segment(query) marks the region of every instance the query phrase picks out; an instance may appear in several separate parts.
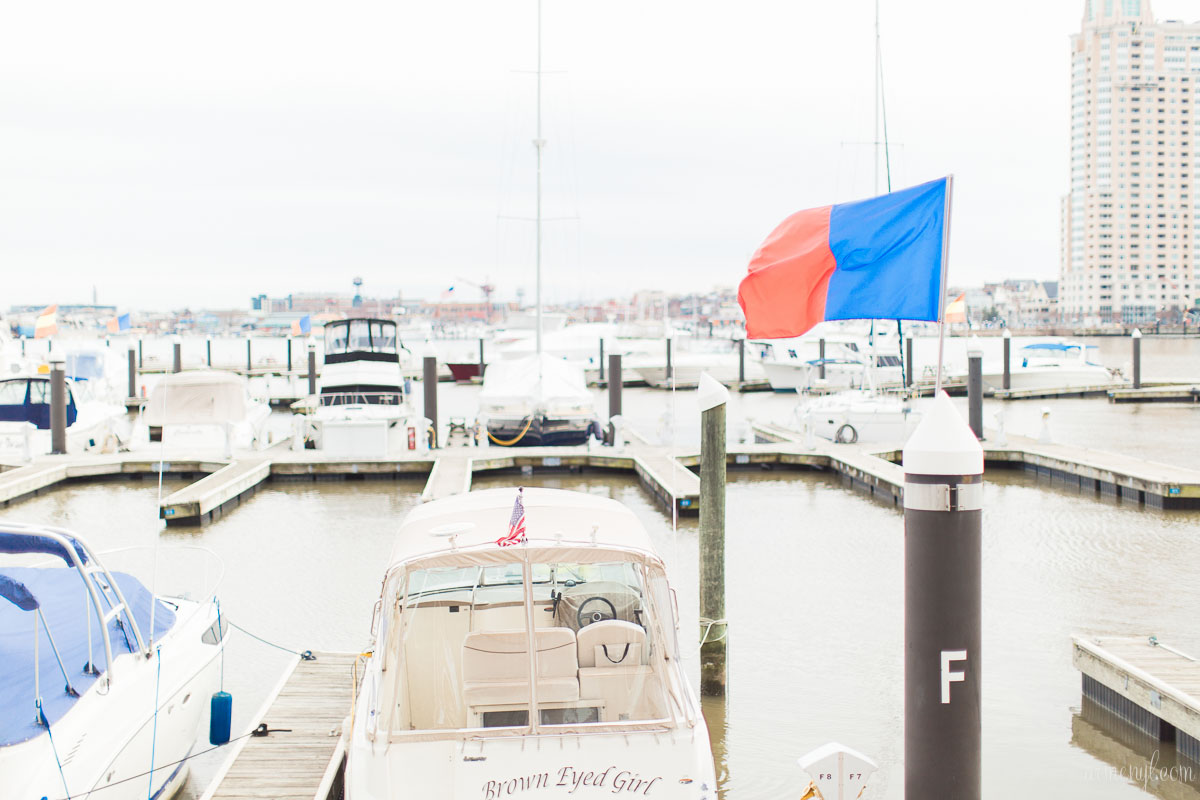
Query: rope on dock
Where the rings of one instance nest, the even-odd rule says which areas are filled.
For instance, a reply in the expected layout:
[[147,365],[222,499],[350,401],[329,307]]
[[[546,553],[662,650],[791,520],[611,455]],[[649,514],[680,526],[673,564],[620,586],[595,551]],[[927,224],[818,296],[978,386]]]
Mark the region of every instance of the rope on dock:
[[226,618],[226,621],[230,627],[234,628],[263,643],[278,649],[298,656],[305,661],[315,661],[316,657],[311,650],[297,650],[280,645],[263,638]]
[[[699,619],[701,626],[705,626],[698,649],[703,647],[706,643],[713,642],[718,642],[726,639],[728,632],[728,620],[723,618],[715,620],[703,617]],[[719,636],[709,640],[711,628],[722,625],[723,629]]]
[[514,438],[510,440],[504,441],[497,439],[489,430],[487,433],[489,439],[494,443],[500,446],[512,446],[519,442],[524,437],[531,427],[534,417],[531,415],[523,430]]

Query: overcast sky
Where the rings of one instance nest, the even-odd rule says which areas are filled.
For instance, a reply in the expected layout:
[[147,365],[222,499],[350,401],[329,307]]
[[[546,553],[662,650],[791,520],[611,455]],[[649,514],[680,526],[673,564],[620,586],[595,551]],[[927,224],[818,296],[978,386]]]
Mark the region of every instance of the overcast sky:
[[[244,307],[253,293],[346,292],[360,275],[367,295],[436,296],[452,284],[465,300],[479,295],[467,282],[493,281],[504,299],[534,288],[533,217],[536,0],[403,3],[209,2],[202,3],[5,3],[0,19],[0,303],[89,302],[95,285],[100,301],[127,307]],[[776,223],[794,210],[872,195],[874,0],[586,3],[545,0],[543,18],[544,215],[544,283],[551,301],[621,294],[643,287],[687,292],[737,283],[753,250]],[[1008,277],[1057,278],[1058,198],[1067,189],[1069,37],[1079,26],[1084,0],[882,0],[882,39],[892,182],[896,188],[955,173],[951,281],[961,285]],[[1186,0],[1154,0],[1157,18],[1197,17]]]

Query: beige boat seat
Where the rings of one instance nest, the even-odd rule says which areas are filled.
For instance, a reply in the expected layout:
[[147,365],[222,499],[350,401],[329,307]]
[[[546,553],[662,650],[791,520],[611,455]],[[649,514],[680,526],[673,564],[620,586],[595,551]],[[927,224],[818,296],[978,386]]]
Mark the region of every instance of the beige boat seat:
[[584,699],[595,702],[602,711],[602,721],[609,722],[656,718],[658,705],[653,698],[658,686],[652,668],[646,665],[648,653],[646,632],[640,625],[619,620],[605,620],[586,625],[577,633],[580,687],[581,695]]
[[[529,703],[529,642],[527,632],[522,629],[478,631],[467,634],[463,644],[462,674],[465,700],[469,706],[507,705]],[[538,666],[537,693],[540,702],[571,702],[579,699],[578,665],[575,633],[569,627],[540,628],[534,633]]]
[[646,632],[640,625],[620,620],[605,620],[592,623],[580,629],[577,635],[579,668],[638,666],[646,663]]

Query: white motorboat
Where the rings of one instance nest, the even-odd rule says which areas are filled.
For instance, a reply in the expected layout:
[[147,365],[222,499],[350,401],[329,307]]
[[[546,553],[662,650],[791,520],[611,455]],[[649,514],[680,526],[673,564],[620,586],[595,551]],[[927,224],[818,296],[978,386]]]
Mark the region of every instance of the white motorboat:
[[[872,383],[867,373],[874,369],[874,380],[877,385],[899,385],[902,379],[902,365],[899,355],[880,352],[880,347],[871,348],[869,339],[838,332],[815,333],[811,331],[802,337],[749,343],[773,390],[779,392],[806,392],[811,390],[838,391],[864,388]],[[824,338],[825,352],[822,358],[820,342]]]
[[581,367],[544,353],[515,360],[500,360],[488,366],[480,396],[480,413],[492,443],[504,446],[552,446],[584,444],[593,433],[599,433],[594,400],[585,383]]
[[[10,453],[21,453],[26,459],[51,452],[51,379],[48,373],[0,377],[0,450]],[[131,438],[131,424],[124,406],[97,399],[88,399],[73,379],[64,380],[66,395],[66,419],[67,453],[96,452],[114,452]]]
[[802,430],[808,429],[814,435],[839,443],[904,443],[919,419],[907,399],[881,394],[872,389],[839,392],[813,398],[798,406],[794,415]]
[[[1093,360],[1099,356],[1097,347],[1071,341],[1050,340],[1030,343],[1022,347],[1010,363],[1010,388],[1014,390],[1104,386],[1121,384],[1126,381],[1116,370],[1112,370]],[[1003,389],[1003,364],[990,364],[984,369],[982,377],[986,389]]]
[[[657,388],[671,388],[672,384],[678,389],[691,389],[699,385],[700,376],[706,373],[724,385],[733,385],[738,382],[740,373],[738,354],[733,352],[672,352],[671,374],[668,374],[665,357],[653,363],[634,361],[631,366],[649,386]],[[761,363],[747,355],[744,361],[745,381],[764,380],[766,376]]]
[[269,405],[249,395],[245,379],[234,373],[211,370],[196,370],[163,375],[154,388],[144,412],[144,420],[151,429],[159,429],[164,446],[186,446],[200,448],[223,448],[226,456],[231,455],[232,449],[260,449],[267,445],[267,420],[270,415]]
[[397,337],[395,322],[378,319],[350,319],[325,324],[325,352],[318,406],[308,418],[307,438],[319,449],[330,455],[362,457],[385,457],[396,449],[424,447],[429,423],[408,401],[404,389],[401,353],[409,354]]
[[[345,787],[348,800],[381,800],[407,796],[493,800],[513,796],[639,796],[712,800],[717,794],[714,765],[705,720],[681,666],[674,596],[648,534],[633,513],[617,502],[587,494],[544,489],[525,489],[521,507],[514,508],[514,489],[494,489],[464,494],[422,505],[410,513],[400,527],[373,622],[373,641],[351,716]],[[523,525],[529,541],[506,548],[498,543]]]
[[[94,551],[75,534],[56,528],[0,523],[0,553],[9,555],[0,566],[0,754],[0,795],[13,798],[91,797],[112,800],[171,797],[187,780],[189,755],[194,753],[211,694],[217,689],[224,632],[217,609],[213,585],[200,601],[153,595],[134,576],[105,569]],[[41,556],[43,565],[9,566],[7,561],[25,562]],[[47,556],[56,566],[44,566]]]

